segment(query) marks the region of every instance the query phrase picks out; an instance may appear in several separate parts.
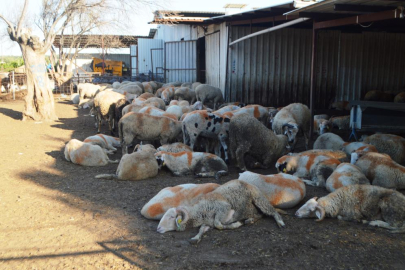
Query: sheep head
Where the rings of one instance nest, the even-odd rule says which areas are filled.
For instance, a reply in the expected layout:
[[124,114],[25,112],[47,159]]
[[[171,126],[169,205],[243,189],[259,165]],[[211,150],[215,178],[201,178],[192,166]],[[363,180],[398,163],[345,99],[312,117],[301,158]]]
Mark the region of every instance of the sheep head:
[[325,210],[321,207],[317,201],[318,197],[314,197],[306,202],[301,208],[299,208],[295,214],[298,218],[305,218],[316,217],[319,219],[316,221],[321,221],[324,219],[325,215]]
[[186,227],[187,221],[189,220],[189,216],[188,211],[185,207],[179,207],[175,208],[171,208],[168,210],[166,212],[163,216],[159,223],[157,230],[157,232],[161,233],[165,233],[165,232],[177,230],[178,231],[184,231]]
[[325,133],[330,131],[332,128],[332,124],[329,120],[323,119],[319,119],[318,122],[318,131],[319,135],[321,135]]
[[155,157],[157,161],[158,165],[158,168],[159,170],[165,165],[164,160],[164,155],[163,151],[158,151],[160,152],[155,153]]
[[290,143],[294,142],[296,137],[299,130],[299,128],[297,124],[293,124],[287,123],[282,126],[283,134],[287,136],[289,140],[289,144]]

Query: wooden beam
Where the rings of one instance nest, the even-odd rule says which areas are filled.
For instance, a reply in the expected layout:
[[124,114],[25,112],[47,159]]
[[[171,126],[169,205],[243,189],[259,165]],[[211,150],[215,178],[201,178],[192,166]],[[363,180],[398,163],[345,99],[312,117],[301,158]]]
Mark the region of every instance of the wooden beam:
[[232,20],[231,25],[237,25],[254,24],[265,23],[279,21],[283,21],[297,19],[300,17],[297,15],[282,15],[278,16],[268,17],[255,19],[249,20],[245,20],[233,21]]
[[315,89],[316,77],[316,63],[317,33],[317,29],[315,28],[316,24],[316,20],[313,20],[312,44],[311,67],[311,71],[310,92],[310,109],[311,115],[310,126],[310,130],[309,139],[312,139],[313,134],[314,130],[314,120],[313,122],[314,116],[314,104],[315,98],[314,93]]
[[357,12],[378,12],[390,10],[393,10],[397,8],[396,6],[380,6],[372,5],[374,6],[366,5],[346,4],[335,4],[334,6],[334,10],[337,11]]
[[353,16],[351,17],[334,20],[325,21],[317,23],[314,25],[315,29],[319,29],[335,27],[355,24],[359,24],[377,21],[388,20],[393,19],[400,18],[401,11],[399,9],[395,9],[395,10],[386,11],[375,13],[363,15]]

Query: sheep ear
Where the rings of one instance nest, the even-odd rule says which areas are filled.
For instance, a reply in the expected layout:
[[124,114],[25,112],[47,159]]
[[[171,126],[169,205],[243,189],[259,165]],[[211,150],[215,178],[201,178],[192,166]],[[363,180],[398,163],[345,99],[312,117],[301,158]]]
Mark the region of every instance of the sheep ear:
[[316,221],[318,222],[323,220],[325,217],[325,210],[321,207],[319,205],[316,207],[316,211],[315,213],[318,218]]

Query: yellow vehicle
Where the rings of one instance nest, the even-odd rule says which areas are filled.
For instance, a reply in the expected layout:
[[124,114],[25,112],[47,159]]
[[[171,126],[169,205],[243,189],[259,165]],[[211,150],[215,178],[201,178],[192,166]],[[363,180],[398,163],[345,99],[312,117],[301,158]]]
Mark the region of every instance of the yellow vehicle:
[[102,59],[93,57],[92,60],[92,67],[94,72],[99,72],[103,73],[103,63],[104,65],[104,73],[107,74],[111,74],[117,76],[122,76],[124,62],[120,61],[104,60],[104,64]]

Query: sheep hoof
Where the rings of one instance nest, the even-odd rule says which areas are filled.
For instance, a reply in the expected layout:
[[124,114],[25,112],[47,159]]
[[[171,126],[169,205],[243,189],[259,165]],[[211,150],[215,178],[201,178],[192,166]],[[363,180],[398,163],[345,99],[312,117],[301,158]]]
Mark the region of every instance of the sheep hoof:
[[192,238],[188,240],[190,244],[197,244],[202,240],[199,238]]

